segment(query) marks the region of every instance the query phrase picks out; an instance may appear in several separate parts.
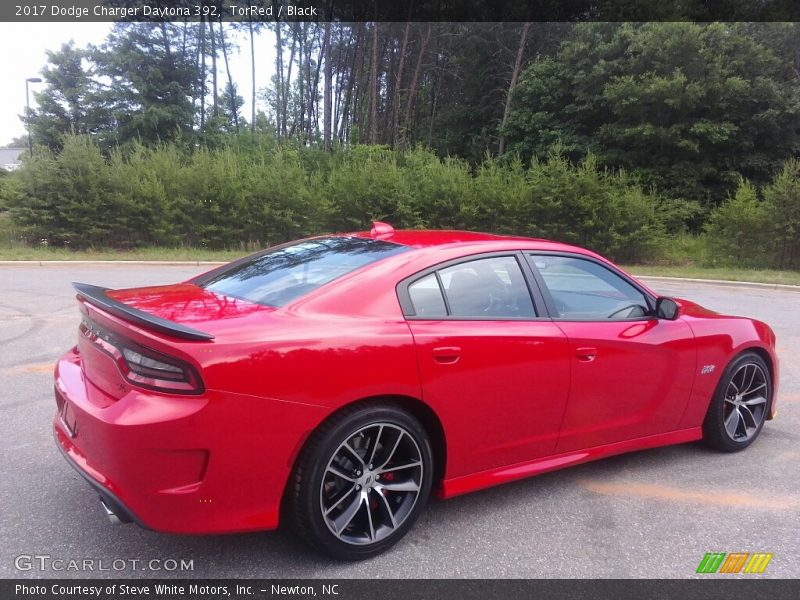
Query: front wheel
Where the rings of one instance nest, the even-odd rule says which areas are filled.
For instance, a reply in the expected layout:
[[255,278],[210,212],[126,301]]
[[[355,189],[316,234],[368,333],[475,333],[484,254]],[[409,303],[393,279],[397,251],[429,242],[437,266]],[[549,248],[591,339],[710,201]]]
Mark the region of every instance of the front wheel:
[[712,447],[725,452],[734,452],[744,449],[754,441],[760,433],[767,415],[772,394],[772,382],[769,369],[764,361],[758,354],[747,352],[738,357],[728,365],[717,387],[703,425],[704,441]]
[[322,426],[311,438],[300,459],[294,475],[292,505],[295,528],[304,539],[316,547],[339,559],[357,560],[371,557],[385,551],[405,535],[426,506],[433,480],[433,463],[431,445],[425,430],[414,417],[394,405],[381,403],[364,405],[344,410]]

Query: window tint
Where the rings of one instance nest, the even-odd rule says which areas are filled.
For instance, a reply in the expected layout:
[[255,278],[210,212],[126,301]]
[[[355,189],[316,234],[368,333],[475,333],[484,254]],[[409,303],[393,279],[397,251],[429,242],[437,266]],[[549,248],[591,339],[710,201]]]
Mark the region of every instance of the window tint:
[[589,320],[626,319],[647,316],[649,309],[645,296],[623,278],[593,261],[570,257],[542,255],[536,255],[532,258],[552,297],[559,317],[568,319]]
[[256,303],[272,306],[281,306],[335,279],[373,262],[409,250],[404,246],[378,240],[347,237],[331,237],[300,242],[258,255],[242,263],[236,264],[204,281],[200,285],[214,292]]
[[417,317],[443,317],[447,315],[446,308],[438,282],[434,273],[433,273],[413,283],[408,287],[408,293]]
[[440,270],[440,275],[452,317],[482,318],[497,318],[534,317],[535,313],[530,294],[519,265],[514,257],[493,257],[462,263]]

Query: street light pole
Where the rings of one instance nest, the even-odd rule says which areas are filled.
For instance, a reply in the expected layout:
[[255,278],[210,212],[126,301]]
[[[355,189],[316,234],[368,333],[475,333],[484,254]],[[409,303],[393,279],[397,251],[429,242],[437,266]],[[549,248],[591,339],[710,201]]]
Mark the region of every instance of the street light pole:
[[[31,77],[25,79],[26,93],[26,117],[29,118],[30,114],[29,87],[29,83],[40,83],[43,79],[36,77]],[[32,155],[32,139],[30,129],[30,122],[26,123],[27,126],[29,149],[30,154]]]

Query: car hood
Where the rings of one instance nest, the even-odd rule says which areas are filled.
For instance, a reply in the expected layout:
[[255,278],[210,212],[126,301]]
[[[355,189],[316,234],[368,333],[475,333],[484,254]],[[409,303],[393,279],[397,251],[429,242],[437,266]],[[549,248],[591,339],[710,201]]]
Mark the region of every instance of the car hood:
[[681,315],[701,318],[705,318],[721,316],[720,314],[704,307],[692,301],[681,298],[674,298],[679,304],[681,308]]

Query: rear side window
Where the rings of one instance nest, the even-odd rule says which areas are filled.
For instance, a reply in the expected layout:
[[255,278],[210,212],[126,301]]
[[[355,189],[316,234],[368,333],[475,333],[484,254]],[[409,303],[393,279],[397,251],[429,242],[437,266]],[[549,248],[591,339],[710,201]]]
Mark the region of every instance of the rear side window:
[[426,318],[443,317],[447,315],[446,306],[435,273],[431,273],[408,286],[408,293],[415,310],[416,316]]
[[197,281],[198,285],[216,293],[264,305],[279,307],[359,268],[382,259],[407,251],[408,247],[384,241],[351,237],[331,237],[305,241],[275,249],[234,264],[220,272],[214,273],[208,279]]
[[438,270],[408,285],[408,297],[413,307],[414,316],[418,318],[437,318],[442,317],[476,319],[534,318],[536,314],[528,287],[516,258],[512,256],[498,256],[467,261]]
[[440,270],[440,276],[449,304],[451,315],[455,317],[482,318],[488,317],[501,318],[535,317],[531,297],[518,263],[514,256],[487,258],[463,263]]

